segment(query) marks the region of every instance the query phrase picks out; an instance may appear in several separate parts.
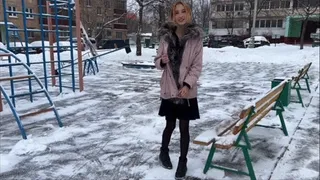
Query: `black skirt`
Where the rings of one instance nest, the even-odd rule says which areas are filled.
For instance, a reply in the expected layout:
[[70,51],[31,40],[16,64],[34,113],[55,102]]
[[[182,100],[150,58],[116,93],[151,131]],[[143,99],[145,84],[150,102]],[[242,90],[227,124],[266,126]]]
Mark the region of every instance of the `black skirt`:
[[200,117],[199,111],[197,98],[193,98],[191,99],[183,99],[184,102],[180,104],[177,104],[172,101],[173,100],[167,99],[162,99],[159,111],[159,115],[161,116],[165,116],[167,120],[177,119],[182,120],[192,120],[199,119]]

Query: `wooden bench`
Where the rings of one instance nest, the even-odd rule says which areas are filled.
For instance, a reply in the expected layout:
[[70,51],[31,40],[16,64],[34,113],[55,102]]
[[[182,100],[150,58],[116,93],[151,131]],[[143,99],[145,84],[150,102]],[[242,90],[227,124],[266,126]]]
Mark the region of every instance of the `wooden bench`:
[[[309,70],[312,64],[311,62],[307,64],[304,67],[298,71],[298,75],[294,77],[292,77],[292,82],[293,84],[291,88],[294,89],[296,89],[297,94],[299,99],[298,103],[301,103],[302,105],[302,107],[304,107],[303,100],[302,102],[302,97],[300,93],[300,90],[308,90],[309,93],[311,93],[311,92],[308,80],[309,80],[308,70]],[[302,88],[299,82],[300,82],[301,79],[304,79],[306,83],[307,88]],[[294,102],[293,100],[292,102]]]
[[[202,133],[194,139],[193,143],[200,145],[207,146],[211,144],[211,148],[204,168],[203,173],[206,173],[210,168],[214,168],[228,171],[244,175],[250,176],[251,180],[255,180],[256,179],[248,149],[252,149],[251,148],[247,132],[255,126],[269,127],[271,126],[267,126],[257,125],[271,110],[275,110],[277,115],[279,115],[281,126],[283,133],[287,136],[288,134],[282,113],[285,110],[279,98],[284,88],[289,82],[289,79],[283,81],[273,88],[267,93],[257,100],[250,105],[247,105],[241,112],[238,119],[234,121],[219,132],[215,132],[214,130],[209,130]],[[212,162],[214,154],[216,149],[229,149],[233,147],[238,147],[242,149],[245,159],[246,164],[248,169],[248,173],[238,170],[227,167],[217,165]]]

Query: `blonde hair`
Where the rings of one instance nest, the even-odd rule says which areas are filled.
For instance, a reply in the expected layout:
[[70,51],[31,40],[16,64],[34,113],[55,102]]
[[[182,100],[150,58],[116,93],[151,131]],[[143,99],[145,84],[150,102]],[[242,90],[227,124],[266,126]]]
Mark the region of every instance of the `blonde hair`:
[[192,12],[190,7],[187,3],[180,1],[178,1],[174,3],[171,9],[170,14],[170,20],[175,23],[177,23],[174,20],[174,18],[176,6],[180,4],[180,5],[184,6],[185,9],[187,14],[187,23],[191,23],[192,21]]

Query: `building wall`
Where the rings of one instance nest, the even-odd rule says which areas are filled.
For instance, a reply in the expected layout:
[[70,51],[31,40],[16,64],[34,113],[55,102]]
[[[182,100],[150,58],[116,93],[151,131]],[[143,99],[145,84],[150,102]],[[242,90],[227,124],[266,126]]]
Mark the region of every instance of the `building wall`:
[[[126,13],[126,0],[116,0],[118,1],[108,0],[101,1],[93,0],[84,0],[80,2],[81,10],[81,20],[83,24],[86,29],[89,36],[94,37],[98,36],[97,39],[127,39],[127,31],[126,16],[123,14]],[[118,20],[114,21],[111,20],[121,17],[123,17]],[[104,24],[111,21],[113,22],[105,26]],[[100,34],[100,36],[97,35]]]
[[[225,35],[233,33],[233,34],[245,36],[249,36],[249,10],[250,6],[246,2],[245,0],[211,0],[211,20],[209,28],[209,33],[215,35]],[[262,35],[266,36],[271,37],[275,35],[284,37],[288,34],[287,25],[287,17],[297,15],[304,10],[298,8],[298,11],[294,10],[294,0],[280,0],[278,1],[273,1],[260,8],[260,11],[257,16],[256,21],[256,25],[253,34],[258,35]],[[234,25],[234,29],[232,32],[230,27],[230,23]],[[231,3],[234,2],[233,8],[235,9],[232,15],[233,11],[229,9],[232,8]],[[320,14],[319,9],[316,13]]]
[[[23,15],[21,14],[9,13],[11,14],[7,14],[8,20],[10,22],[14,24],[17,28],[21,29],[24,27],[23,20]],[[35,16],[31,16],[31,17],[26,18],[26,23],[28,28],[33,29],[38,29],[40,28],[39,23],[39,18]],[[7,4],[7,11],[9,8],[9,6],[15,8],[15,11],[22,12],[23,8],[22,7],[21,1],[13,0],[6,0]],[[25,1],[26,5],[26,8],[32,9],[32,13],[38,13],[38,0],[27,0]],[[0,8],[0,22],[4,22],[4,9],[2,5],[2,0],[0,2],[1,3]],[[32,35],[34,35],[33,33],[29,33],[29,41],[33,41],[37,38]],[[19,32],[19,34],[23,41],[24,41],[25,37],[23,32]],[[5,34],[1,34],[2,38],[2,42],[5,42]],[[4,23],[0,23],[3,25],[0,25],[0,26],[4,26]],[[13,39],[16,36],[12,36]]]

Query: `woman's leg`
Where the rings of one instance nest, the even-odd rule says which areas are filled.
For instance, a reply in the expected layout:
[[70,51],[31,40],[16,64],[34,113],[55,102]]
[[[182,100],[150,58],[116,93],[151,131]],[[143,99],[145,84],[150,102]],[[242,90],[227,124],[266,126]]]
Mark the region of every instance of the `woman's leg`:
[[181,120],[179,121],[180,137],[180,155],[178,165],[175,176],[177,178],[181,178],[185,177],[187,170],[187,157],[189,145],[190,138],[189,131],[189,120]]
[[171,139],[171,136],[176,126],[176,119],[174,118],[168,118],[167,116],[166,121],[166,126],[163,132],[162,139],[162,145],[161,149],[166,150],[167,150]]
[[171,136],[175,128],[176,124],[176,118],[168,118],[167,116],[166,121],[166,126],[163,132],[162,139],[162,144],[161,146],[159,158],[161,163],[164,168],[168,169],[172,169],[172,165],[169,154],[169,148],[168,148],[171,138]]
[[185,159],[187,158],[188,151],[190,138],[189,129],[189,120],[181,120],[179,121],[180,137],[180,158]]

